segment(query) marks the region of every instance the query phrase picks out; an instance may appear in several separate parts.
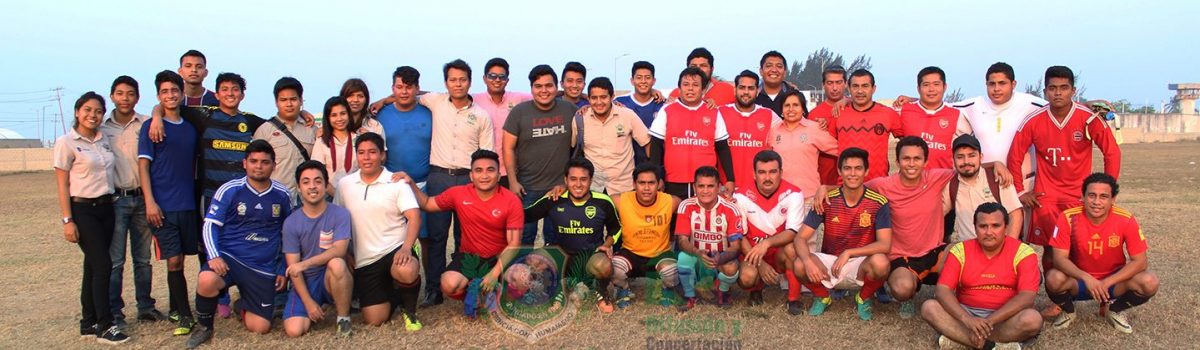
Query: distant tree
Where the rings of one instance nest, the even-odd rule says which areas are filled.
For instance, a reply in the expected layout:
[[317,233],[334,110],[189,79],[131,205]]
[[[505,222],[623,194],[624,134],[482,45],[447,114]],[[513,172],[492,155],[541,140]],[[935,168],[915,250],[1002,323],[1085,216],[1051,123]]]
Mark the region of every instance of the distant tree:
[[[1089,101],[1084,96],[1087,90],[1086,85],[1082,84],[1082,76],[1081,72],[1075,72],[1074,77],[1076,90],[1075,97],[1075,101]],[[1043,78],[1039,78],[1035,84],[1027,84],[1024,89],[1025,93],[1031,94],[1040,98],[1046,98],[1043,94],[1045,84]]]
[[963,100],[964,97],[961,91],[961,88],[956,88],[956,89],[946,94],[945,93],[944,102],[949,103],[955,103]]
[[812,52],[802,63],[799,61],[794,61],[785,80],[794,84],[802,90],[820,90],[822,85],[822,73],[826,67],[833,66],[841,66],[849,72],[859,69],[872,69],[871,59],[865,55],[860,55],[853,59],[849,65],[845,65],[845,60],[842,55],[833,52],[826,48],[822,48]]
[[1026,84],[1023,92],[1042,98],[1044,97],[1042,93],[1044,86],[1043,79],[1039,78],[1035,84]]

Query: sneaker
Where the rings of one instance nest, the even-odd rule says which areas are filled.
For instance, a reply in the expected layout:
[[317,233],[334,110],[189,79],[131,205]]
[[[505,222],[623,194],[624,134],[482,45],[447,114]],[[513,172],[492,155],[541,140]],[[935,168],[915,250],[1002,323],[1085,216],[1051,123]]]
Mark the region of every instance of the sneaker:
[[896,300],[891,297],[889,293],[887,292],[886,288],[881,288],[876,291],[875,296],[876,300],[883,304],[888,304]]
[[916,305],[914,300],[900,302],[899,315],[901,319],[909,319],[913,318],[916,314]]
[[223,319],[227,319],[231,317],[233,312],[232,308],[227,304],[218,304],[217,311],[217,316]]
[[420,322],[415,315],[404,313],[403,317],[405,329],[410,332],[413,332],[421,330],[423,326]]
[[122,331],[124,331],[128,329],[128,325],[126,321],[122,318],[118,319],[114,319],[113,326]]
[[1041,314],[1044,319],[1054,319],[1062,313],[1062,309],[1058,305],[1052,304],[1041,310]]
[[864,300],[859,296],[855,295],[856,307],[856,311],[860,320],[867,321],[871,320],[873,315],[872,310],[872,305],[870,299]]
[[614,307],[612,303],[602,297],[597,302],[597,307],[598,311],[604,314],[608,314],[614,312]]
[[794,316],[800,315],[804,313],[802,302],[798,300],[787,301],[787,312]]
[[717,306],[723,309],[727,309],[731,307],[731,301],[732,293],[727,291],[723,292],[719,290],[715,290],[716,295],[715,296]]
[[814,298],[813,303],[809,309],[809,316],[819,316],[823,314],[826,310],[828,306],[832,303],[833,299],[830,297],[824,297],[820,298]]
[[80,331],[80,338],[84,340],[93,339],[99,334],[98,325],[93,324],[93,325],[85,327],[81,326]]
[[1132,326],[1131,326],[1123,312],[1116,312],[1108,309],[1106,316],[1109,324],[1119,331],[1123,333],[1128,334],[1133,332]]
[[426,293],[423,300],[418,307],[425,308],[443,304],[444,301],[443,296],[440,292],[434,292],[430,293]]
[[464,315],[470,319],[474,320],[477,316],[477,310],[480,292],[481,279],[472,279],[469,284],[463,301],[464,305]]
[[211,328],[200,325],[196,325],[185,344],[186,349],[194,349],[205,343],[209,342],[213,336],[213,331]]
[[180,315],[178,311],[170,311],[168,315],[168,320],[172,322],[179,322],[181,316]]
[[112,326],[98,336],[97,339],[99,343],[106,344],[114,345],[123,343],[127,342],[130,338],[126,335],[119,329],[115,326]]
[[137,318],[138,321],[146,321],[151,322],[164,321],[170,318],[156,309],[150,309],[150,310],[138,313]]
[[1009,342],[1007,343],[995,343],[992,349],[995,350],[1022,350],[1022,343],[1016,342]]
[[349,319],[343,319],[337,321],[336,330],[339,335],[344,338],[349,338],[352,333],[352,327],[351,323]]
[[1068,328],[1075,319],[1076,317],[1074,312],[1063,312],[1056,318],[1055,318],[1052,324],[1053,329],[1060,330]]
[[179,321],[177,326],[173,332],[173,336],[179,336],[186,335],[190,334],[192,330],[196,323],[191,317],[181,317]]
[[940,335],[937,340],[939,349],[944,350],[968,350],[971,348],[969,346],[959,343],[949,338],[944,335]]
[[757,290],[759,291],[754,291],[750,292],[748,299],[748,305],[755,306],[764,304],[763,295],[762,290]]
[[677,310],[681,312],[687,312],[695,307],[698,299],[697,297],[686,298],[686,302],[682,304],[677,307]]
[[[616,299],[615,305],[616,304],[617,309],[624,309],[630,306],[632,302],[634,295],[630,289],[626,288],[618,288],[615,295]],[[664,302],[669,303],[669,299],[665,295],[659,299]]]

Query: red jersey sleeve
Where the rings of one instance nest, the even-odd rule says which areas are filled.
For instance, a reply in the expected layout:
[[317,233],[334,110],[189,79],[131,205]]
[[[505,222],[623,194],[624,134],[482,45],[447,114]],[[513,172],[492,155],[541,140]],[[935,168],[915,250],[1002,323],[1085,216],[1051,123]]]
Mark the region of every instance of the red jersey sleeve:
[[1072,246],[1071,231],[1071,226],[1066,215],[1059,215],[1052,234],[1049,244],[1052,248],[1070,251]]
[[1017,292],[1027,291],[1037,292],[1041,282],[1041,272],[1039,268],[1037,254],[1027,245],[1021,244],[1017,254],[1017,260],[1015,268],[1017,275]]
[[1126,247],[1126,251],[1129,256],[1133,256],[1145,253],[1148,249],[1147,241],[1135,217],[1131,216],[1127,224],[1123,227],[1122,232]]
[[[1022,167],[1027,152],[1032,143],[1032,139],[1034,120],[1028,120],[1017,132],[1014,136],[1007,158],[1006,165],[1011,174],[1023,174]],[[1018,193],[1024,192],[1024,179],[1020,179],[1021,181],[1014,179],[1013,183]],[[1018,177],[1021,175],[1013,175]]]
[[889,107],[885,107],[889,109],[890,113],[888,113],[889,125],[891,132],[894,137],[899,138],[905,136],[902,121],[899,112]]
[[456,209],[456,205],[458,202],[458,195],[460,192],[457,187],[453,187],[434,197],[435,202],[438,206],[440,208],[445,211],[452,211]]
[[1122,154],[1120,148],[1106,122],[1101,118],[1094,116],[1088,119],[1086,129],[1091,140],[1100,150],[1103,156],[1104,164],[1104,172],[1115,178],[1119,177]]
[[679,235],[690,235],[690,215],[688,215],[688,207],[687,203],[681,203],[676,212],[674,234]]
[[508,200],[507,209],[509,212],[505,227],[509,230],[518,229],[522,229],[524,226],[524,212],[519,199],[514,195],[510,195]]
[[961,242],[950,247],[948,250],[951,254],[947,254],[945,262],[937,282],[938,285],[945,286],[952,290],[957,290],[962,269],[962,264],[961,260],[965,253],[964,244]]

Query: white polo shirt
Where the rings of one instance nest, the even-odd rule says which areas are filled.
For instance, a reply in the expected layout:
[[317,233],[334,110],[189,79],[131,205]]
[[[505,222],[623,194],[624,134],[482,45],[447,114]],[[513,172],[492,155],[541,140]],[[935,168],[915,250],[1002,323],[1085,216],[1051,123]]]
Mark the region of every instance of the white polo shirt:
[[399,182],[391,182],[392,173],[384,169],[373,183],[366,183],[362,180],[361,171],[356,171],[338,180],[336,202],[350,211],[353,230],[353,250],[355,258],[355,268],[370,265],[401,246],[407,237],[408,221],[403,212],[412,209],[418,209],[415,197],[407,183]]

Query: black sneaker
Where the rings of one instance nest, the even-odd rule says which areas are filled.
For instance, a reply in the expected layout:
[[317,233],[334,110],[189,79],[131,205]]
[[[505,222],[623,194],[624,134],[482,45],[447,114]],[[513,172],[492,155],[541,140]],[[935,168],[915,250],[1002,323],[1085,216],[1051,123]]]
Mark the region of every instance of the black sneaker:
[[120,329],[116,326],[112,326],[105,331],[97,337],[98,342],[104,344],[114,345],[123,343],[127,342],[130,338],[126,335],[122,333]]
[[444,301],[443,296],[440,292],[433,293],[426,293],[422,301],[419,305],[419,307],[424,308],[430,307],[443,304]]
[[128,325],[126,321],[122,318],[117,318],[119,319],[114,319],[113,326],[117,328],[119,330],[124,331],[128,329]]
[[794,316],[803,314],[805,311],[802,302],[798,300],[788,301],[787,305],[787,309],[788,313]]
[[755,306],[764,304],[763,296],[763,292],[760,290],[750,292],[748,299],[748,305]]
[[150,309],[150,310],[138,313],[137,318],[138,321],[144,321],[151,322],[164,321],[170,318],[156,309]]
[[213,335],[213,331],[211,328],[201,325],[197,325],[192,329],[191,334],[185,344],[187,349],[194,349],[207,342],[210,341]]
[[94,324],[86,327],[81,326],[80,331],[80,335],[81,339],[93,339],[98,335],[99,331],[97,325]]

